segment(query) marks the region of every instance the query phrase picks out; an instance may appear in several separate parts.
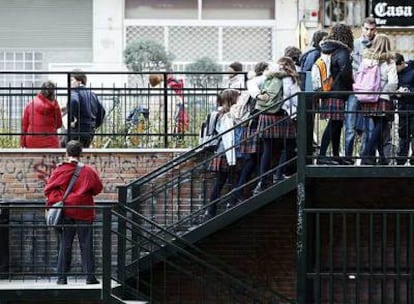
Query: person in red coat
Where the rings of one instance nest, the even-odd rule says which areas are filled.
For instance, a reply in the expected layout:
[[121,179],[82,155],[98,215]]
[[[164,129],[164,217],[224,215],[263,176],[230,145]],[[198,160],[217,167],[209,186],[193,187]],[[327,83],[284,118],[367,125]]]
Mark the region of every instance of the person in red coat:
[[[22,134],[20,140],[20,146],[26,148],[58,148],[60,147],[57,130],[62,127],[62,119],[61,110],[55,98],[56,85],[50,81],[46,81],[41,85],[41,90],[34,99],[27,104],[24,110],[22,121]],[[40,133],[38,136],[31,133]]]
[[[57,202],[61,201],[63,196],[78,165],[82,166],[78,177],[71,191],[64,202],[64,206],[95,206],[94,197],[102,191],[103,187],[102,183],[96,171],[91,167],[80,162],[80,157],[82,150],[82,144],[78,141],[72,140],[67,143],[66,147],[67,161],[58,165],[49,178],[44,189],[44,193],[46,197],[46,206],[50,206]],[[72,247],[75,234],[79,235],[78,236],[81,252],[82,268],[87,275],[86,284],[98,284],[99,282],[94,275],[95,267],[93,245],[93,222],[95,218],[95,212],[94,208],[64,208],[63,213],[63,229],[61,233],[57,269],[58,277],[57,284],[67,284],[67,274],[70,270],[71,265]]]

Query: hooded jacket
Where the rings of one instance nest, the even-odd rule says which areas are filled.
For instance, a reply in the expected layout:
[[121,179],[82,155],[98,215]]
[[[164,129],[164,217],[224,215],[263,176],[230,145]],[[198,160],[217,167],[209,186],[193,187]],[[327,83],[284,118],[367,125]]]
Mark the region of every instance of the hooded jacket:
[[[67,197],[64,203],[65,206],[93,206],[95,205],[93,197],[101,192],[103,188],[102,182],[94,169],[90,166],[84,165],[80,171],[79,175],[71,191]],[[52,173],[45,186],[44,193],[46,196],[46,206],[50,206],[57,202],[61,201],[64,194],[75,171],[77,164],[76,162],[65,162],[58,165],[58,166]],[[82,220],[92,222],[95,217],[95,210],[92,208],[64,208],[64,216],[77,220]]]
[[56,133],[47,135],[43,134],[35,135],[27,134],[22,134],[20,138],[20,146],[27,148],[60,148],[57,130],[62,127],[62,119],[60,107],[56,101],[51,101],[39,93],[33,100],[26,105],[22,119],[22,133]]
[[[353,77],[352,67],[351,52],[352,50],[346,45],[338,40],[326,39],[320,43],[321,48],[321,52],[325,54],[331,54],[331,64],[330,68],[331,74],[333,78],[333,82],[332,91],[352,91]],[[341,94],[330,94],[329,97],[341,99],[346,100],[348,96]]]

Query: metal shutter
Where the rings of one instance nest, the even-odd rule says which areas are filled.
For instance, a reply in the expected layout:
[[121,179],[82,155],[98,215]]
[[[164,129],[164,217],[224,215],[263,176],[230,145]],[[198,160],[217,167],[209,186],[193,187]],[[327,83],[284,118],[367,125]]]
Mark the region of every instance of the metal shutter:
[[30,0],[0,0],[0,48],[92,48],[93,12],[93,7],[92,0],[38,0],[34,1]]

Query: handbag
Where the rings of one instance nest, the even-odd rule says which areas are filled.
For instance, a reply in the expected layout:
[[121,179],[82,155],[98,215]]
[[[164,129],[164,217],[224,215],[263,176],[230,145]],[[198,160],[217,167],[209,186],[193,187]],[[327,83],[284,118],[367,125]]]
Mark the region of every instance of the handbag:
[[46,225],[52,227],[59,225],[62,223],[64,202],[72,189],[79,175],[80,171],[84,164],[78,163],[74,173],[64,194],[61,201],[55,203],[51,206],[50,210],[47,211],[45,216],[46,220]]

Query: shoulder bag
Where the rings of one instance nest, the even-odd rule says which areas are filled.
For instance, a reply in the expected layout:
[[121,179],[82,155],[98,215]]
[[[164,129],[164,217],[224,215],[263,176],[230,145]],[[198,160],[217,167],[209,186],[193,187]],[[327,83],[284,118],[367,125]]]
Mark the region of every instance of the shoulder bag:
[[83,166],[83,165],[84,164],[78,163],[74,173],[64,194],[61,201],[54,203],[48,211],[46,211],[46,216],[45,214],[46,222],[47,226],[53,227],[62,224],[63,214],[63,210],[64,202],[71,191],[76,181]]

